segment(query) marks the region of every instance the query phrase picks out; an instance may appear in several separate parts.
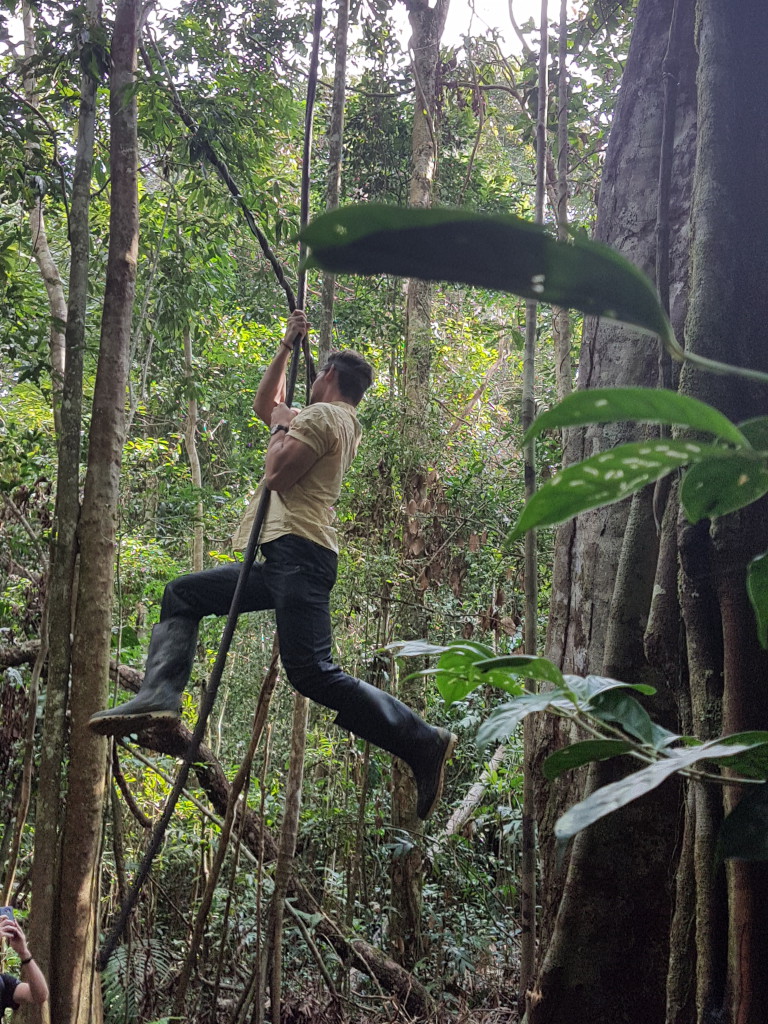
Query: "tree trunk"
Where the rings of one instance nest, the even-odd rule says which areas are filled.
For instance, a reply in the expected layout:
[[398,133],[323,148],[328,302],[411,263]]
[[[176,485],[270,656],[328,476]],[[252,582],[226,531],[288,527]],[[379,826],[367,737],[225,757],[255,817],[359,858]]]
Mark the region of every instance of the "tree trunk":
[[[700,129],[698,143],[693,220],[694,240],[690,312],[686,327],[687,344],[692,351],[765,370],[768,365],[765,325],[768,317],[768,246],[768,190],[764,173],[768,154],[768,129],[754,118],[747,98],[765,93],[767,74],[763,55],[768,44],[768,8],[759,0],[722,5],[712,0],[698,0]],[[768,521],[765,498],[756,505],[711,523],[712,587],[719,611],[719,626],[706,637],[697,631],[699,645],[689,652],[694,705],[712,711],[704,673],[722,651],[722,732],[768,727],[768,691],[765,686],[768,656],[759,646],[744,583],[748,560],[768,549]],[[728,944],[722,990],[719,994],[699,966],[699,989],[710,1005],[722,997],[719,1014],[733,1024],[752,1024],[763,1019],[768,1001],[768,976],[764,969],[768,948],[768,866],[762,862],[727,862]],[[712,403],[736,420],[765,414],[766,388],[703,374],[685,366],[680,389]],[[725,811],[739,801],[739,791],[726,791]],[[706,718],[694,727],[709,725]]]
[[[404,640],[424,636],[428,630],[423,608],[424,581],[417,561],[425,545],[417,514],[427,497],[429,477],[422,467],[429,450],[428,419],[431,348],[432,284],[411,278],[406,284],[405,401],[403,424],[405,451],[403,489],[410,516],[405,530],[406,560],[411,562],[412,583],[406,590],[406,612],[399,631]],[[411,65],[414,81],[414,112],[409,203],[415,207],[430,207],[438,154],[437,107],[437,78],[440,42],[450,0],[437,0],[433,8],[427,0],[404,0],[413,34],[410,41]],[[421,925],[422,852],[415,842],[391,861],[392,907],[390,930],[391,947],[402,965],[411,968],[424,953]],[[393,827],[409,836],[418,835],[424,827],[415,814],[415,785],[404,767],[396,759],[393,768]],[[398,696],[421,714],[425,708],[424,682],[411,679]]]
[[[67,307],[61,278],[48,242],[41,195],[37,194],[30,207],[29,218],[32,249],[47,292],[50,312],[49,351],[54,420],[57,434],[61,431],[60,414],[65,362],[65,330]],[[33,13],[29,4],[25,2],[23,6],[25,68],[23,80],[25,96],[31,110],[37,111],[38,107],[35,76],[31,69],[30,61],[36,54]],[[30,133],[30,140],[27,145],[27,157],[31,167],[35,169],[38,146],[35,127]],[[33,191],[37,193],[38,189],[34,186]]]
[[[58,463],[48,607],[49,648],[45,710],[38,770],[34,857],[32,869],[32,914],[30,920],[30,939],[43,974],[52,978],[52,940],[56,926],[59,842],[62,809],[61,790],[66,732],[66,714],[69,685],[74,586],[77,551],[77,529],[80,507],[80,438],[82,426],[82,388],[89,259],[89,197],[94,145],[97,80],[86,70],[81,81],[79,119],[69,221],[71,254],[65,341],[66,351],[58,442]],[[88,0],[85,17],[92,37],[101,22],[101,6],[98,0]]]
[[[590,828],[575,839],[566,881],[557,869],[551,828],[560,810],[579,795],[579,779],[539,794],[538,813],[543,879],[543,959],[529,1024],[557,1021],[566,1011],[572,1023],[604,1021],[660,1021],[664,1019],[668,932],[671,913],[668,864],[662,862],[674,833],[677,805],[673,786]],[[644,632],[654,586],[656,531],[649,494],[624,502],[584,515],[558,533],[547,653],[567,671],[612,673],[635,682],[650,678],[658,686],[662,673],[652,672],[643,650]],[[662,60],[667,46],[674,0],[641,0],[614,120],[600,195],[597,235],[654,276],[658,180],[663,108]],[[693,2],[681,0],[680,15],[687,30],[681,32],[680,79],[671,210],[672,239],[671,268],[672,319],[679,332],[685,310],[689,215],[695,129],[695,52],[693,44]],[[653,385],[658,363],[654,345],[622,325],[586,321],[579,376],[580,386]],[[637,425],[624,424],[576,432],[575,447],[578,459],[643,435]],[[542,726],[539,758],[560,739],[560,723]],[[601,767],[590,774],[590,786],[610,780],[616,768]],[[671,693],[655,709],[658,718],[670,713]]]
[[137,0],[121,0],[117,7],[112,45],[112,68],[110,85],[112,194],[109,249],[100,346],[94,394],[87,469],[80,526],[81,565],[72,656],[71,734],[67,808],[65,812],[59,904],[59,924],[55,946],[55,987],[52,1016],[58,1024],[84,1024],[101,1020],[98,977],[94,971],[94,946],[98,931],[99,864],[106,772],[106,741],[86,728],[89,717],[106,704],[109,669],[117,501],[124,434],[127,376],[138,245],[137,140],[137,114],[134,84],[141,5]]
[[188,403],[184,429],[185,446],[190,464],[190,471],[192,483],[198,495],[195,507],[195,517],[192,541],[192,571],[199,572],[203,570],[204,527],[203,523],[202,478],[201,467],[197,447],[197,435],[198,405],[194,390],[192,342],[188,324],[184,330],[183,340],[186,378],[188,390]]

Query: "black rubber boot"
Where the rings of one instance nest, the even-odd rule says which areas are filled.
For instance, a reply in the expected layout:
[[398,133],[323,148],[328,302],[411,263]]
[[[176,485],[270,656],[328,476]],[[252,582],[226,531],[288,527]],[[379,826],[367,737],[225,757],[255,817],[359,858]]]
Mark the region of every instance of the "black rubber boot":
[[126,703],[94,714],[89,721],[89,727],[96,732],[105,735],[125,736],[163,720],[175,720],[180,717],[181,697],[189,678],[194,658],[199,624],[193,619],[174,617],[161,622],[153,627],[143,682],[137,695]]
[[403,760],[412,770],[417,788],[417,814],[423,821],[430,817],[442,795],[445,765],[452,755],[458,741],[456,736],[446,729],[428,725],[406,705],[382,690],[358,680],[359,686],[350,697],[344,710],[338,712],[335,721],[337,725],[372,743]]

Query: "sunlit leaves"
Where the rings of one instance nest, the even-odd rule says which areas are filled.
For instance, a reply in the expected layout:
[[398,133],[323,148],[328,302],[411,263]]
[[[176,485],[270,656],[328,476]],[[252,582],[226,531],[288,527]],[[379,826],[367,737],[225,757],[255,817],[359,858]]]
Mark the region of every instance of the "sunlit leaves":
[[480,685],[489,684],[515,694],[522,693],[523,687],[511,674],[502,670],[480,671],[477,664],[487,662],[493,651],[485,645],[469,641],[456,642],[443,649],[435,648],[424,641],[413,641],[408,643],[394,645],[399,656],[418,656],[441,651],[436,667],[423,670],[418,674],[434,676],[439,691],[448,705],[463,699]]
[[475,667],[479,672],[490,673],[498,669],[506,669],[510,675],[549,682],[562,689],[566,688],[565,679],[559,669],[548,659],[531,655],[519,654],[511,654],[491,658],[477,663]]

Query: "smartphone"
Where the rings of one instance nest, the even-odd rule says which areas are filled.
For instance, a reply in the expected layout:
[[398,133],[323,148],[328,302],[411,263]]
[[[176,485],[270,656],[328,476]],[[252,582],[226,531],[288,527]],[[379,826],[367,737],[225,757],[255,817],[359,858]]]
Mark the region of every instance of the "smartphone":
[[0,917],[4,917],[14,922],[15,922],[15,916],[13,908],[9,906],[2,906],[0,909]]

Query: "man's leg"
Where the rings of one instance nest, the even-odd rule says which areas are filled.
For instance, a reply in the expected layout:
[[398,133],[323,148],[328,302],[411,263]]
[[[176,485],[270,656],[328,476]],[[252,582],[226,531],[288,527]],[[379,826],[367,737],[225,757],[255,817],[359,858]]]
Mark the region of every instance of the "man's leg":
[[444,767],[456,746],[456,737],[447,730],[430,726],[408,707],[389,694],[344,672],[332,660],[329,597],[336,575],[336,557],[333,552],[297,537],[286,537],[265,545],[265,577],[274,596],[281,656],[289,681],[300,693],[337,712],[336,723],[341,727],[399,757],[411,767],[417,784],[418,796],[417,814],[423,819],[429,818],[442,793]]
[[[89,725],[93,730],[106,735],[126,735],[160,721],[177,719],[180,714],[182,694],[188,681],[194,659],[199,620],[208,615],[224,615],[228,613],[240,573],[241,564],[233,563],[222,567],[178,577],[170,582],[164,590],[160,622],[153,628],[143,681],[139,693],[131,700],[117,707],[99,712],[91,717]],[[241,611],[246,612],[272,607],[271,597],[264,583],[261,563],[255,563],[250,572],[243,596]]]

